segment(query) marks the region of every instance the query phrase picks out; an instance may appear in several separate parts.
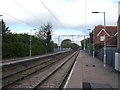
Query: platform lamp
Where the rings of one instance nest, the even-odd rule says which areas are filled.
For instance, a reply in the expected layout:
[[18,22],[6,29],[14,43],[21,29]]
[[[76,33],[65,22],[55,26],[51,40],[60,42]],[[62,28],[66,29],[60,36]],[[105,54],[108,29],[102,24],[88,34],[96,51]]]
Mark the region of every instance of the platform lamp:
[[105,12],[91,12],[94,13],[103,13],[104,15],[104,67],[106,67],[106,25],[105,16]]

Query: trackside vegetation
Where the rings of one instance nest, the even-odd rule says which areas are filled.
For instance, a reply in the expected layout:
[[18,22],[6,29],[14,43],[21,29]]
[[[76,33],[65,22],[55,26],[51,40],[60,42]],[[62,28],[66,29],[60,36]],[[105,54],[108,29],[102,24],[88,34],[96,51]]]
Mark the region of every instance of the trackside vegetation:
[[[29,33],[20,33],[22,34],[12,33],[9,29],[9,27],[7,27],[6,29],[5,24],[2,20],[3,27],[2,25],[2,57],[3,59],[10,58],[15,58],[20,57],[29,56],[30,46],[30,35],[27,34]],[[41,34],[34,35],[36,36],[32,35],[31,37],[32,41],[31,50],[32,48],[32,55],[38,55],[48,53],[52,53],[54,48],[54,44],[52,40],[51,42],[51,27],[49,24],[45,25],[39,30],[39,34],[41,32],[45,34],[44,38],[40,37],[37,36]]]

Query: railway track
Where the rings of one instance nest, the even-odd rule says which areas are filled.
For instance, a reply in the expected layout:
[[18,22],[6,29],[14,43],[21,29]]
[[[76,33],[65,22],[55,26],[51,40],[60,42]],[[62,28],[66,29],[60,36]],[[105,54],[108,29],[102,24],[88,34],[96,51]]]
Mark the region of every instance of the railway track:
[[[76,57],[77,57],[78,53],[76,52],[72,53],[68,53],[71,55],[67,56],[69,54],[65,53],[65,54],[61,56],[60,54],[60,56],[53,59],[51,59],[41,63],[41,64],[36,65],[30,68],[28,68],[24,70],[18,72],[7,76],[3,78],[3,90],[7,89],[16,88],[28,88],[35,89],[35,90],[39,88],[47,88],[51,87],[51,83],[54,87],[51,88],[59,88],[62,84],[63,81],[74,62]],[[54,86],[50,81],[54,82],[52,83],[59,82],[59,85],[57,84],[58,85],[54,84]],[[60,77],[59,81],[55,81],[53,80],[58,80],[58,79],[61,75],[61,79]],[[47,84],[47,87],[46,85],[46,81],[47,83],[49,82],[49,84]],[[60,72],[65,72],[60,74],[59,74]],[[52,81],[51,79],[52,77]]]
[[34,90],[38,90],[44,88],[46,88],[59,89],[63,88],[65,81],[67,77],[70,72],[73,65],[78,55],[78,53],[75,54],[71,57],[59,67],[52,73],[50,74],[52,75],[50,75],[42,82],[34,88]]
[[51,58],[41,60],[34,63],[35,62],[29,63],[22,63],[20,66],[19,64],[15,65],[15,68],[14,66],[9,68],[8,66],[5,70],[5,72],[3,69],[3,74],[2,81],[3,87],[5,87],[13,83],[25,78],[26,77],[36,72],[41,69],[46,67],[53,63],[54,63],[60,60],[65,57],[65,56],[70,54],[72,52],[68,53],[64,53],[62,56],[62,54],[54,57],[53,59],[53,57]]
[[[0,66],[0,68],[2,68],[3,73],[2,71],[2,77],[8,77],[8,76],[16,73],[17,72],[25,70],[26,68],[30,68],[37,65],[42,63],[46,61],[50,61],[48,60],[50,59],[58,57],[61,57],[62,54],[66,54],[66,52],[62,52],[64,53],[59,53],[51,55],[45,56],[39,57],[41,58],[36,57],[31,59],[32,58],[28,59],[24,59],[19,61],[20,60],[16,61],[18,60],[14,61],[16,62],[15,64],[13,60],[13,62],[7,62],[7,64],[3,63],[5,64],[2,64],[2,66]],[[68,51],[67,53],[69,53]]]
[[13,75],[19,73],[28,69],[33,68],[37,66],[45,63],[56,59],[59,58],[60,58],[72,52],[67,52],[69,53],[65,53],[53,56],[41,59],[42,58],[34,60],[32,62],[32,60],[27,62],[25,61],[26,62],[17,63],[13,65],[13,64],[6,66],[2,66],[2,72],[3,70],[2,75],[2,77],[3,79]]

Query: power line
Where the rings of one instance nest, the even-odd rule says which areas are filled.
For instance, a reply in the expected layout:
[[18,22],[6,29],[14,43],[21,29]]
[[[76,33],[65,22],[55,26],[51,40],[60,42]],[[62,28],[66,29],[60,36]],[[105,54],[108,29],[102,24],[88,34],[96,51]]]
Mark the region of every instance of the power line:
[[63,12],[62,11],[62,10],[56,0],[55,0],[56,4],[62,15],[66,23],[67,23],[68,25],[67,20]]
[[51,11],[45,4],[42,0],[40,0],[40,1],[49,12],[59,23],[60,24],[65,28],[64,26],[56,17]]
[[21,20],[13,16],[6,13],[2,11],[0,11],[1,13],[13,18],[16,20],[26,24],[29,26],[30,26],[34,27],[32,25]]
[[[67,19],[66,18],[62,10],[56,0],[55,1],[55,2],[62,15],[62,16],[65,21],[66,25],[68,25]],[[68,26],[67,28],[67,33],[68,31]]]
[[85,28],[86,30],[87,20],[87,0],[85,0]]
[[38,17],[37,20],[35,15],[34,15],[22,6],[14,0],[12,0],[15,4],[21,8],[26,12],[36,19],[38,22],[38,19],[41,21]]
[[[36,18],[36,16],[35,16],[30,12],[23,7],[18,3],[16,1],[12,0],[15,4],[21,8],[26,12],[30,14],[32,16]],[[50,10],[44,3],[40,0],[41,2],[52,15],[60,24],[64,27],[60,22]],[[39,19],[39,18],[38,17],[38,19]],[[37,21],[38,21],[38,20],[37,19]]]

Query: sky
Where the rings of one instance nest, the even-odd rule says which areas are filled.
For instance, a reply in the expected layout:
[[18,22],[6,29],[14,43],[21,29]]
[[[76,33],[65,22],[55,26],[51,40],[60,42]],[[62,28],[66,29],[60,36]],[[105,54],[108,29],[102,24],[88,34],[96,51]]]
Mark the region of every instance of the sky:
[[[60,34],[60,41],[67,38],[72,39],[72,41],[77,42],[77,43],[83,39],[83,35],[86,35],[87,38],[87,36],[95,26],[100,25],[100,24],[103,25],[103,15],[102,13],[96,14],[91,13],[96,11],[99,12],[105,12],[106,16],[106,25],[109,26],[115,26],[117,25],[118,13],[118,4],[119,0],[0,0],[0,15],[4,15],[1,17],[0,18],[3,19],[6,23],[6,24],[13,33],[30,33],[30,30],[34,29],[38,29],[42,26],[48,23],[50,23],[52,26],[52,40],[57,43],[58,41],[58,37]],[[62,36],[64,35],[76,35],[76,36],[73,37],[67,36]],[[33,35],[35,31],[32,31],[32,33]],[[80,35],[82,36],[77,36],[78,35]],[[90,29],[92,29],[91,30],[87,30]]]

